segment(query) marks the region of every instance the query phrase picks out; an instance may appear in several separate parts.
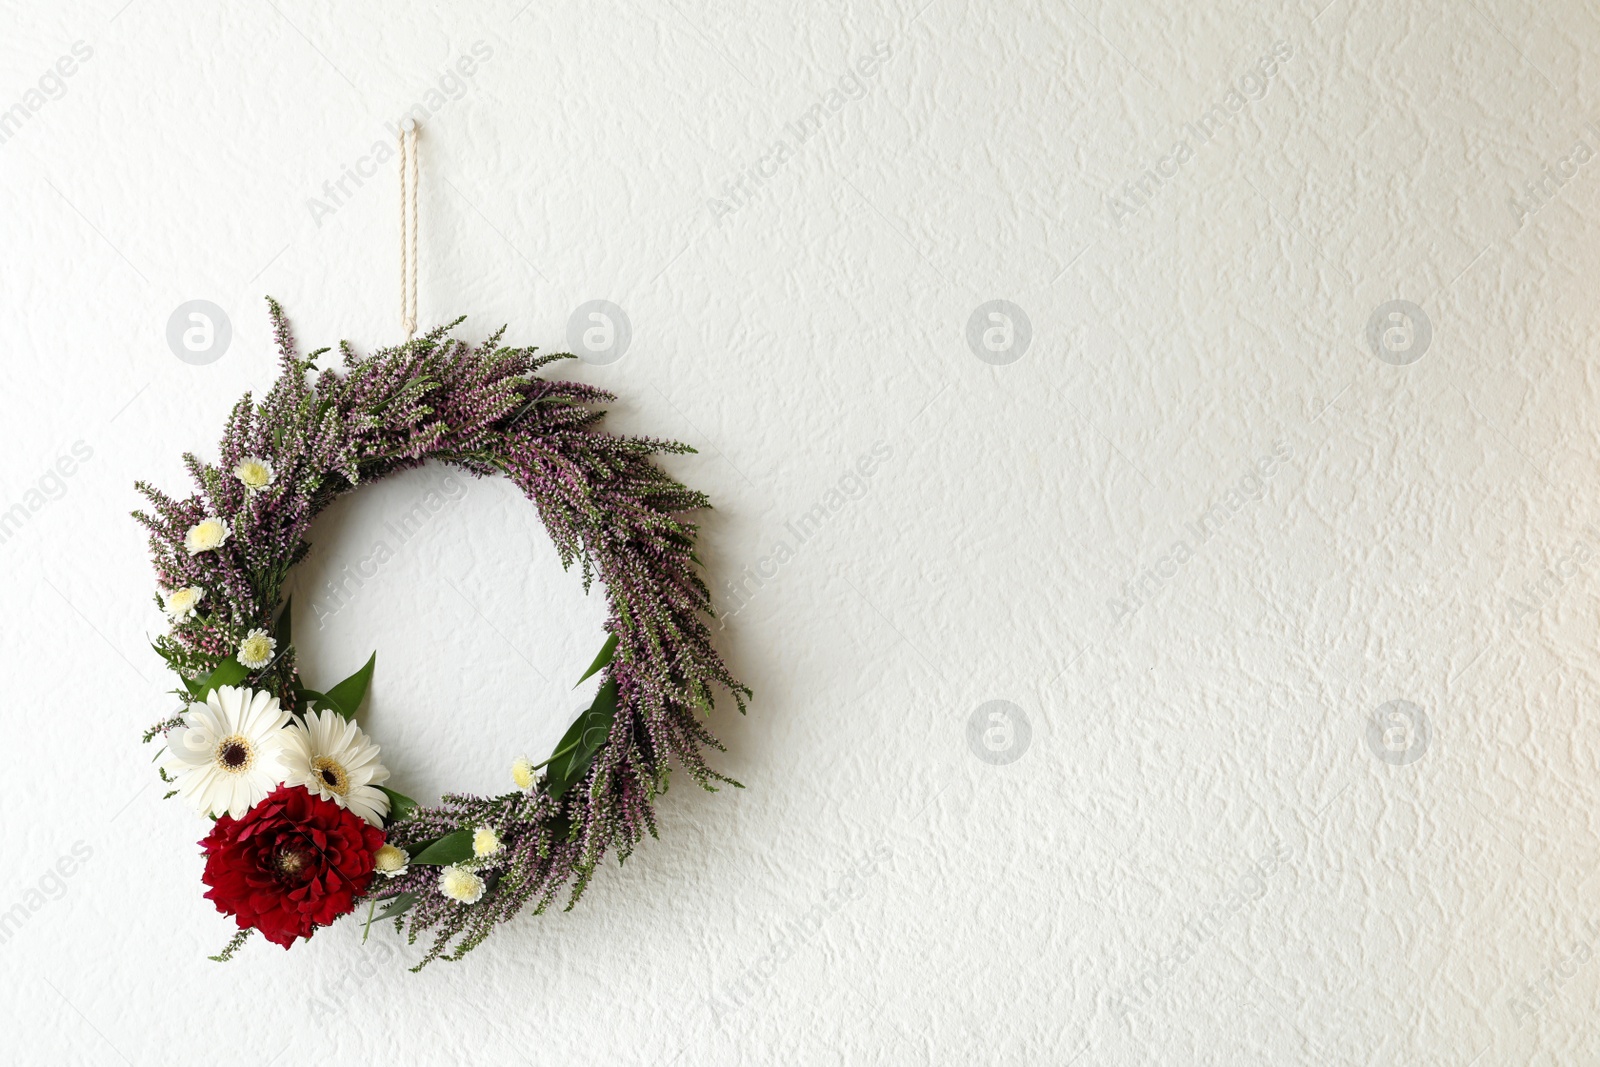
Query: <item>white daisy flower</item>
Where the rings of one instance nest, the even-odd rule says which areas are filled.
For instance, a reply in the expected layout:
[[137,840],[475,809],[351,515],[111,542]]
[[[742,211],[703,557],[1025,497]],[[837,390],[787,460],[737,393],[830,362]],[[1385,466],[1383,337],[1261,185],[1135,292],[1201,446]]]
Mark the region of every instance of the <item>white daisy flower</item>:
[[478,902],[484,894],[485,886],[484,880],[471,870],[455,865],[448,865],[441,870],[438,883],[440,891],[446,896],[462,904],[473,904]]
[[243,458],[232,472],[250,493],[258,492],[274,484],[276,474],[275,469],[269,460],[253,456]]
[[176,794],[195,806],[203,814],[238,818],[266,796],[282,781],[289,714],[281,709],[278,698],[267,692],[227,686],[211,690],[205,703],[192,703],[182,718],[184,724],[168,733],[168,753],[161,767],[176,780]]
[[379,762],[379,748],[354,723],[330,709],[306,713],[303,724],[296,720],[286,732],[287,783],[298,785],[353,812],[375,827],[379,827],[391,808],[388,796],[376,786],[388,779],[390,771]]
[[535,773],[532,762],[527,756],[521,755],[514,760],[511,771],[512,777],[518,788],[526,790],[533,784]]
[[185,538],[185,547],[191,556],[218,548],[232,536],[232,530],[228,523],[216,516],[209,516],[188,529]]
[[475,857],[481,859],[495,855],[502,850],[502,843],[496,831],[491,827],[484,825],[476,828],[472,842]]
[[194,612],[198,603],[204,597],[204,590],[197,586],[188,586],[165,593],[163,597],[163,609],[172,622],[182,622],[189,618]]
[[266,666],[273,660],[276,649],[276,641],[263,629],[258,628],[250,631],[238,648],[236,656],[239,663],[250,670],[257,670]]
[[377,872],[388,877],[395,877],[407,873],[410,856],[403,848],[386,843],[374,853],[374,864]]

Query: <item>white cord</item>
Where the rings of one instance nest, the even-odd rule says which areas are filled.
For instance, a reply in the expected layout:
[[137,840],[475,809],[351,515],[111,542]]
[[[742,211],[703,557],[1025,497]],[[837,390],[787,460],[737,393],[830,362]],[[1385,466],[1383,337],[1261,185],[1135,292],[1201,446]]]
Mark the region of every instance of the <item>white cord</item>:
[[401,282],[401,322],[409,342],[417,328],[417,193],[418,167],[416,143],[417,139],[417,126],[414,119],[406,118],[399,137],[400,185],[400,225],[401,241],[400,260]]

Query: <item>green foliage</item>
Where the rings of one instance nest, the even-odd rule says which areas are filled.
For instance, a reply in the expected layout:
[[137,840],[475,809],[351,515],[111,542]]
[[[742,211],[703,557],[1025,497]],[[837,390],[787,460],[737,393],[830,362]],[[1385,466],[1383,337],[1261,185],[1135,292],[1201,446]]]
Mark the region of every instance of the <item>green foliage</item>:
[[285,598],[283,604],[273,628],[273,633],[278,653],[281,656],[292,644],[292,595]]
[[254,931],[250,927],[239,931],[233,936],[221,952],[207,958],[216,962],[229,962]]
[[473,841],[475,829],[467,828],[448,834],[432,842],[411,858],[411,864],[443,866],[462,862],[474,857]]
[[353,720],[366,696],[374,673],[376,652],[374,652],[363,667],[321,695],[321,701],[325,706],[330,707],[346,719]]
[[600,651],[574,687],[581,686],[584,681],[611,663],[618,644],[618,636],[613,633],[608,638]]
[[381,785],[377,787],[389,798],[390,804],[389,825],[402,821],[418,806],[416,801],[390,788]]
[[418,894],[406,892],[390,898],[390,902],[383,912],[377,914],[376,919],[381,920],[396,918],[411,908],[417,902]]
[[587,772],[596,753],[606,740],[614,721],[617,708],[618,687],[614,678],[610,678],[601,687],[590,707],[580,715],[562,738],[548,763],[545,789],[552,798],[559,799]]
[[202,679],[183,679],[191,697],[198,702],[204,702],[212,690],[225,686],[236,686],[250,675],[250,671],[230,655],[224,659],[208,674]]
[[397,920],[417,901],[417,893],[401,893],[393,897],[383,898],[389,901],[388,905],[382,913],[374,914],[378,899],[373,900],[369,907],[368,918],[363,928],[362,941],[366,943],[372,923],[393,918]]

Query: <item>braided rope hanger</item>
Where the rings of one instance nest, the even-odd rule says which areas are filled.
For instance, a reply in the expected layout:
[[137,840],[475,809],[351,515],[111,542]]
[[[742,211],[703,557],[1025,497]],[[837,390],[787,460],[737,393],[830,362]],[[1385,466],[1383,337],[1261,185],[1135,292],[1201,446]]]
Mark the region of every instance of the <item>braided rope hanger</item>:
[[417,124],[413,118],[406,118],[399,136],[400,192],[400,225],[401,323],[409,342],[417,328],[417,190],[418,176],[417,143]]

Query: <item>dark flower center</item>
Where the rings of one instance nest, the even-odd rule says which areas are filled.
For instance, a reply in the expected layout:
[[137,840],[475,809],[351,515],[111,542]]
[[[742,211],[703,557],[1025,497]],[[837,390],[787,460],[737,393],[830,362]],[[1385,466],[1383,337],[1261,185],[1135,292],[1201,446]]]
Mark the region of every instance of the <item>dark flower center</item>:
[[285,848],[279,850],[274,857],[273,865],[277,874],[286,878],[293,879],[298,877],[309,864],[309,857],[302,852],[294,849]]
[[255,753],[250,739],[240,734],[233,734],[221,738],[217,741],[213,757],[215,766],[226,774],[242,774],[251,770],[255,762]]
[[347,771],[333,758],[326,756],[319,756],[312,761],[312,773],[316,779],[324,783],[327,790],[339,796],[346,796],[351,788]]

